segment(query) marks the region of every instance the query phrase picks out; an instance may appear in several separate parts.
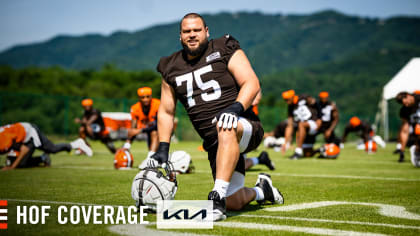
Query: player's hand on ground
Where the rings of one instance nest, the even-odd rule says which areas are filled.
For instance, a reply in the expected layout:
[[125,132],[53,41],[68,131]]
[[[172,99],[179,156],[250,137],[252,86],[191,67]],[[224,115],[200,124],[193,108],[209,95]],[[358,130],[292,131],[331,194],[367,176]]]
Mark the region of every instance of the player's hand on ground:
[[332,130],[328,129],[325,131],[325,138],[327,139],[331,136],[332,132]]
[[15,169],[10,166],[6,166],[4,167],[0,170],[5,171]]
[[131,143],[127,141],[128,142],[125,142],[122,148],[123,149],[130,150],[131,146]]

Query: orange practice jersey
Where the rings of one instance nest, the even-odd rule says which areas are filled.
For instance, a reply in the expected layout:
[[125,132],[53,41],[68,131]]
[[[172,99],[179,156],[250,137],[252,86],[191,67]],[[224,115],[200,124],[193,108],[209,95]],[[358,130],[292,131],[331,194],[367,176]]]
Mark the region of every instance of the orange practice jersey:
[[14,123],[16,124],[12,124],[0,127],[0,132],[4,132],[7,134],[9,134],[14,137],[14,139],[16,143],[20,143],[23,142],[26,136],[26,132],[24,127],[19,123]]
[[[12,124],[0,127],[0,133],[2,134],[0,137],[8,137],[9,140],[0,140],[2,144],[0,146],[7,145],[7,147],[5,146],[0,148],[7,150],[10,149],[13,142],[14,140],[14,143],[22,143],[26,137],[26,133],[25,129],[22,124],[18,123],[14,123],[16,124]],[[10,136],[12,139],[12,142],[9,138]]]
[[149,123],[155,121],[157,118],[157,114],[160,103],[159,99],[152,98],[150,105],[150,110],[148,115],[146,116],[143,112],[142,106],[140,102],[138,102],[131,107],[131,116],[132,120],[137,120],[137,128],[142,129],[142,128],[146,128]]

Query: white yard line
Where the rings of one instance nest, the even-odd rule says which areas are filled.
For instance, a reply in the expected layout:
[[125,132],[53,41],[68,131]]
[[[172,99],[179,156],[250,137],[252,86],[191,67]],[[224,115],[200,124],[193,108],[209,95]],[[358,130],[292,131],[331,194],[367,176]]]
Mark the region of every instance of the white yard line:
[[393,228],[412,229],[420,229],[420,226],[400,225],[393,224],[377,223],[364,222],[356,221],[348,221],[336,220],[320,219],[312,218],[290,217],[277,216],[257,215],[237,215],[238,217],[257,218],[277,219],[282,220],[292,220],[296,221],[315,222],[328,223],[347,224],[364,225],[369,226],[373,226],[388,227]]
[[268,231],[276,231],[276,230],[292,232],[306,233],[320,235],[348,236],[382,236],[385,234],[380,234],[364,232],[349,231],[343,230],[338,230],[325,228],[303,227],[283,225],[261,224],[253,223],[231,222],[215,222],[215,225],[224,227],[237,228],[241,228],[261,230]]
[[[365,179],[372,180],[395,181],[409,181],[420,182],[420,179],[402,178],[384,177],[362,176],[340,175],[331,175],[309,174],[298,174],[276,173],[268,173],[272,176],[278,176],[299,177],[330,178],[354,179]],[[55,166],[52,168],[69,169],[94,170],[115,170],[114,168],[98,167],[93,167],[73,166]],[[204,171],[196,170],[195,173],[205,173],[209,174],[212,172],[208,171]],[[250,175],[257,175],[260,173],[254,172],[248,172],[245,174]],[[134,168],[128,170],[137,171],[138,171],[138,169],[134,167]]]
[[322,201],[320,202],[316,202],[296,204],[284,206],[265,208],[264,211],[277,212],[287,212],[305,209],[310,209],[338,205],[358,205],[378,207],[379,211],[378,213],[384,216],[398,218],[414,220],[420,220],[420,215],[406,211],[406,208],[401,206],[384,204],[374,203],[357,202],[335,201]]
[[[291,217],[275,216],[259,215],[255,215],[245,214],[243,215],[237,215],[240,217],[254,217],[291,220],[302,221],[325,222],[344,224],[353,224],[375,226],[380,226],[396,228],[413,229],[420,229],[420,226],[400,225],[377,223],[366,222],[352,221],[343,221],[337,220],[319,219],[309,218]],[[335,205],[344,204],[352,204],[348,202],[316,202],[314,203],[310,203],[298,204],[281,207],[266,208],[263,210],[272,211],[290,211],[306,209],[314,208],[318,207]],[[46,204],[69,205],[104,206],[106,205],[87,203],[70,202],[56,201],[38,200],[16,199],[4,199],[12,202],[16,202],[39,203]],[[362,205],[370,205],[372,206],[383,205],[385,204],[356,203]],[[405,211],[404,207],[389,205],[385,206],[390,206],[402,208]],[[109,205],[107,206],[120,207],[117,205]],[[128,208],[128,206],[124,206],[124,208]],[[414,215],[418,217],[418,215],[412,214]],[[395,217],[403,218],[399,216]],[[411,215],[412,213],[407,212]]]
[[[304,177],[329,178],[333,178],[354,179],[364,179],[375,180],[394,181],[420,181],[420,179],[399,178],[383,177],[362,176],[339,175],[330,175],[310,174],[296,174],[278,173],[274,173],[270,172],[269,174],[272,176],[279,176],[300,177]],[[247,172],[246,175],[257,175],[260,173],[254,172]],[[198,170],[195,172],[200,173],[212,173],[209,171],[200,171]]]
[[[19,199],[3,199],[5,200],[13,202],[17,202],[34,203],[50,204],[63,205],[70,205],[89,206],[107,206],[120,207],[117,205],[107,205],[97,204],[87,203],[69,202],[55,201],[41,200],[37,200]],[[124,208],[128,208],[128,206],[123,206]]]
[[[276,230],[324,235],[339,235],[348,236],[346,235],[373,236],[382,235],[384,234],[379,234],[340,230],[336,230],[325,228],[302,227],[282,225],[260,224],[252,223],[230,222],[216,222],[215,225],[217,226],[235,228],[243,228],[263,230]],[[240,217],[248,217],[265,218],[289,220],[332,223],[365,225],[407,229],[420,229],[420,226],[401,225],[377,223],[353,221],[346,221],[308,218],[290,217],[277,216],[257,215],[237,215]],[[121,234],[128,235],[138,235],[139,232],[147,233],[147,235],[157,235],[161,236],[172,235],[193,235],[195,234],[169,232],[165,231],[159,231],[147,228],[143,225],[117,225],[109,227],[110,231]],[[289,211],[312,208],[331,205],[348,204],[352,204],[347,202],[318,202],[311,205],[309,203],[286,206],[281,210],[278,210],[281,208],[267,208],[263,210],[271,211]],[[13,202],[37,203],[46,204],[69,205],[104,206],[106,205],[87,203],[71,202],[57,201],[18,199],[4,199]],[[401,207],[405,211],[404,207],[390,205],[370,203],[351,203],[354,204],[376,206],[392,206],[390,211],[395,215],[396,213],[391,210],[396,208],[399,213],[403,212],[403,216],[412,215],[419,216],[408,212],[401,211]],[[107,205],[109,206],[118,207],[118,205]],[[399,218],[404,218],[400,214]],[[126,209],[128,206],[124,206]]]

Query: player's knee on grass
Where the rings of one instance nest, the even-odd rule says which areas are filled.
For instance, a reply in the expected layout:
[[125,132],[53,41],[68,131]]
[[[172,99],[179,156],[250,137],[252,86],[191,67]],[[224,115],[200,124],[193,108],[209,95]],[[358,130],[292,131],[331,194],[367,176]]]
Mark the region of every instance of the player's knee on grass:
[[255,199],[255,191],[252,189],[243,187],[232,195],[227,197],[226,200],[226,204],[227,210],[232,210],[237,211],[242,209],[247,205],[254,199]]

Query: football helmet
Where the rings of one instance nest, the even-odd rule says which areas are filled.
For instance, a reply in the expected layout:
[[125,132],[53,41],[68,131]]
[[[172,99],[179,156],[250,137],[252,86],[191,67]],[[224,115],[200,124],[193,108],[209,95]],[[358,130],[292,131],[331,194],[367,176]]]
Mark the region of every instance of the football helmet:
[[129,169],[133,166],[133,162],[134,162],[132,154],[126,149],[119,149],[116,153],[114,159],[114,165],[115,169]]
[[173,165],[175,171],[183,174],[188,173],[192,173],[195,168],[192,164],[191,156],[186,152],[184,151],[176,151],[171,154],[169,159],[170,161]]
[[340,152],[340,148],[335,144],[334,143],[330,143],[328,144],[324,144],[320,149],[321,156],[325,158],[329,158],[333,159],[337,158]]
[[416,167],[420,167],[420,153],[418,152],[416,152],[416,145],[414,145],[410,147],[411,161],[412,164]]
[[176,175],[173,169],[173,163],[167,162],[165,169],[166,175],[161,171],[157,168],[147,168],[141,171],[134,177],[132,185],[131,193],[132,197],[136,202],[137,207],[143,206],[147,206],[151,211],[156,211],[157,203],[158,200],[173,200],[175,196],[177,189],[177,184]]
[[366,142],[365,143],[365,151],[369,153],[375,153],[377,150],[377,145],[375,141],[371,140],[370,140]]
[[276,138],[273,136],[269,136],[264,139],[264,146],[270,148],[276,147],[280,147],[285,144],[285,138],[283,137]]

